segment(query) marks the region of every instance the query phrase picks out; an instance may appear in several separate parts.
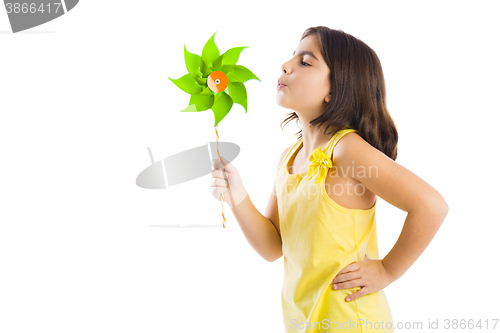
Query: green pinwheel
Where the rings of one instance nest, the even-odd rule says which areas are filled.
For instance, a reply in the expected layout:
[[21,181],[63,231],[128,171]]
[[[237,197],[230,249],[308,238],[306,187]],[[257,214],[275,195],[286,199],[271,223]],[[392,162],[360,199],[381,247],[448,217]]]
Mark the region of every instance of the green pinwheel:
[[247,68],[236,64],[240,55],[241,51],[248,47],[237,47],[229,49],[222,55],[219,54],[219,50],[214,41],[216,31],[203,47],[201,58],[199,55],[188,52],[184,44],[184,54],[186,66],[189,73],[177,79],[169,78],[175,85],[185,92],[191,95],[188,107],[180,112],[198,112],[210,109],[214,112],[215,123],[214,128],[228,114],[234,103],[242,105],[247,113],[247,92],[243,82],[254,79],[262,81]]

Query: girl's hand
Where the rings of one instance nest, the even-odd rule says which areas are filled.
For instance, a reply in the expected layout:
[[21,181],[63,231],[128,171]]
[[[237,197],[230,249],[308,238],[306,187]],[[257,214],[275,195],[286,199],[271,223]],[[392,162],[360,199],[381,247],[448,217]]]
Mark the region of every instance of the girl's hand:
[[212,176],[210,186],[210,192],[217,200],[221,201],[221,193],[223,194],[224,200],[232,209],[240,203],[247,197],[247,193],[243,185],[243,182],[237,169],[223,157],[221,155],[222,163],[217,159],[211,160],[211,164],[214,169],[211,174]]
[[371,260],[365,255],[363,261],[359,262],[355,262],[350,264],[340,271],[330,284],[335,284],[331,287],[335,290],[346,289],[356,287],[362,287],[360,290],[346,297],[346,301],[351,301],[367,294],[375,292],[384,288],[393,282],[393,281],[385,269],[381,260]]

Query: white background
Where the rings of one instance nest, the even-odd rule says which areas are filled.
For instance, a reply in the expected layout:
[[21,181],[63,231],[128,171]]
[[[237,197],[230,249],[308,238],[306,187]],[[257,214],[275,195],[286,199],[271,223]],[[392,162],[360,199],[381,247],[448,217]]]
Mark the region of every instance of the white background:
[[[146,190],[135,185],[136,176],[151,163],[147,147],[151,147],[155,160],[216,140],[212,112],[182,113],[190,98],[169,80],[186,74],[182,47],[200,55],[205,42],[217,31],[215,42],[221,52],[236,46],[251,46],[242,52],[238,62],[253,71],[262,81],[247,81],[248,114],[237,104],[218,126],[220,140],[238,143],[242,150],[233,165],[238,168],[253,203],[264,214],[282,149],[294,143],[298,127],[293,120],[281,131],[280,124],[288,111],[276,105],[276,82],[281,73],[281,64],[291,57],[305,28],[321,25],[343,30],[367,43],[379,56],[384,70],[389,110],[399,131],[399,153],[396,162],[416,173],[442,194],[451,208],[445,222],[425,252],[403,276],[385,289],[395,322],[438,322],[443,330],[446,319],[483,320],[483,333],[499,317],[498,262],[499,209],[498,142],[496,131],[499,121],[499,27],[495,1],[468,2],[296,1],[209,2],[205,1],[81,1],[71,12],[55,20],[23,32],[12,34],[6,12],[0,9],[0,196],[0,331],[5,333],[28,332],[283,332],[280,295],[283,275],[283,258],[271,263],[260,257],[248,243],[226,204],[227,227],[222,229],[221,204],[209,194],[210,174],[167,190]],[[376,212],[380,255],[382,259],[396,242],[407,214],[379,198]],[[212,228],[168,228],[173,224],[204,224]]]

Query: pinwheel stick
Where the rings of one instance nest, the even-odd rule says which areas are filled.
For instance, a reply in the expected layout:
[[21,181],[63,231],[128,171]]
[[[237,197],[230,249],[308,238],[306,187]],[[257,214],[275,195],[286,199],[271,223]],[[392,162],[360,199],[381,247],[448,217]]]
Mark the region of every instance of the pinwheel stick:
[[[221,169],[221,170],[224,176],[227,186],[229,195],[231,202],[232,207],[234,207],[234,202],[233,198],[229,184],[227,175],[224,170],[224,168]],[[216,125],[215,128],[216,137],[217,149],[217,155],[218,153],[220,163],[223,165],[221,156],[219,152],[219,136],[217,131],[218,125]],[[223,226],[225,229],[225,224],[224,205],[224,197],[222,193],[221,194],[222,215],[223,219],[222,224],[223,222]]]

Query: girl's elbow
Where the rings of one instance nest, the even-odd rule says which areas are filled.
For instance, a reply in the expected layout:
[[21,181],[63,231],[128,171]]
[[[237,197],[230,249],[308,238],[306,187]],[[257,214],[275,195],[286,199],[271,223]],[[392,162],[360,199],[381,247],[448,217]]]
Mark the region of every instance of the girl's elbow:
[[277,252],[272,256],[267,258],[264,258],[269,262],[273,262],[281,258],[283,255],[282,251],[281,250]]
[[449,207],[447,203],[443,197],[439,194],[437,198],[436,198],[430,202],[429,208],[433,213],[435,215],[439,216],[444,222],[444,220],[447,215],[449,211]]
[[437,213],[441,215],[443,218],[444,219],[447,215],[449,211],[449,207],[446,201],[442,195],[440,193],[439,195],[440,199],[439,200],[440,203],[439,204]]
[[438,216],[444,220],[449,211],[449,207],[447,203],[441,194],[435,191],[434,195],[427,195],[422,197],[424,203],[414,210],[420,210],[421,212],[425,212],[425,214],[434,216]]
[[446,217],[449,211],[449,207],[447,203],[445,203],[447,202],[443,200],[443,208],[441,209],[443,209],[442,213],[443,211],[443,216]]

